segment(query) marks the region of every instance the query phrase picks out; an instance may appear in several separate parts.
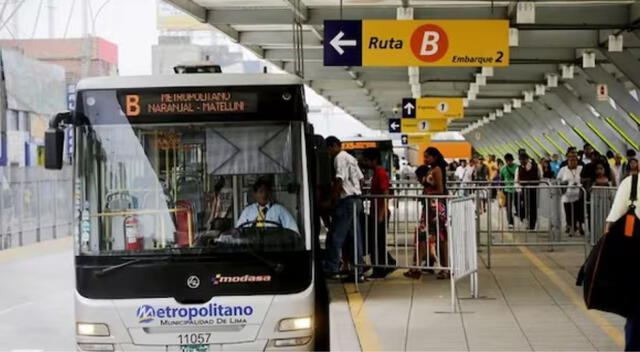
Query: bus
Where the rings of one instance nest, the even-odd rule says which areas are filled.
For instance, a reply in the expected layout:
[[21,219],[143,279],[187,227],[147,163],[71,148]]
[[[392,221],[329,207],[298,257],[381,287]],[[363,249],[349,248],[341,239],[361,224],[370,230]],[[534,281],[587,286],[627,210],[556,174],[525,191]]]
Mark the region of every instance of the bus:
[[[76,109],[55,115],[45,135],[45,166],[50,169],[61,169],[65,130],[73,130],[73,191],[76,287],[75,302],[77,346],[81,351],[113,351],[314,350],[326,343],[326,297],[318,257],[317,233],[319,221],[315,221],[314,186],[330,180],[328,154],[307,120],[303,84],[298,77],[280,74],[223,74],[196,73],[165,76],[89,78],[78,83]],[[254,206],[261,215],[239,219]],[[277,208],[280,215],[269,218],[269,211]],[[264,209],[259,201],[269,198]]]
[[394,159],[395,155],[394,155],[392,142],[390,139],[382,137],[364,137],[359,136],[355,137],[351,137],[342,139],[342,149],[346,151],[356,158],[364,174],[367,175],[367,179],[371,178],[370,172],[364,167],[363,160],[363,156],[364,150],[371,148],[375,148],[379,150],[381,154],[381,160],[380,161],[382,168],[383,166],[390,176],[395,175]]

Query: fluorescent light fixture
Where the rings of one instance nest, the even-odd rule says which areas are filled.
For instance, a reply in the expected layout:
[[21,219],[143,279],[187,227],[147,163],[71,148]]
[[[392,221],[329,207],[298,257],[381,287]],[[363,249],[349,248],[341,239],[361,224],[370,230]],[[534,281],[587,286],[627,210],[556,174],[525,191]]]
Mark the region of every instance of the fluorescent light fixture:
[[622,52],[623,50],[623,37],[620,33],[620,35],[609,35],[608,38],[608,51],[611,52]]
[[469,88],[469,92],[474,92],[472,93],[477,94],[479,91],[479,85],[475,83],[470,83]]
[[469,99],[465,98],[463,98],[463,107],[468,107],[469,105]]
[[413,85],[411,86],[412,96],[413,98],[417,98],[416,99],[421,97],[421,89],[419,85]]
[[396,10],[396,18],[399,20],[412,20],[414,17],[414,12],[412,7],[398,7]]
[[562,124],[566,126],[567,124],[566,120],[563,118],[560,119]]
[[546,75],[547,81],[547,85],[549,88],[553,88],[558,86],[558,75],[554,73],[550,74],[548,74]]
[[544,85],[540,84],[536,84],[535,87],[535,95],[536,95],[540,96],[545,95],[546,91],[546,87]]
[[492,121],[496,119],[496,114],[495,112],[491,112],[490,114],[489,112],[489,119]]
[[365,95],[366,96],[372,95],[371,94],[371,90],[367,88],[363,88],[363,92]]
[[419,78],[420,77],[416,76],[409,75],[409,83],[410,85],[419,84]]
[[495,113],[497,117],[501,117],[505,115],[504,114],[503,110],[499,109],[497,109]]
[[519,44],[519,40],[518,35],[519,37],[518,29],[516,28],[509,28],[509,46],[512,47],[517,47]]
[[475,83],[479,86],[485,86],[486,84],[486,76],[485,76],[480,73],[476,74],[475,75]]
[[411,76],[419,77],[420,72],[419,67],[415,66],[409,66],[408,69],[408,75]]
[[512,100],[513,106],[513,108],[521,108],[522,106],[522,100],[520,99],[514,99]]
[[583,68],[592,68],[596,67],[596,54],[595,52],[585,51],[582,55],[582,64]]
[[482,120],[482,122],[486,124],[487,122],[488,124],[490,120],[488,116],[485,116]]
[[574,70],[575,66],[573,65],[562,65],[561,67],[562,75],[562,79],[573,79],[574,77]]
[[586,104],[587,107],[592,114],[596,117],[600,117],[600,115],[594,107],[590,104]]
[[470,101],[475,100],[477,95],[478,94],[471,92],[473,91],[469,91],[467,95],[467,99]]
[[357,84],[360,88],[364,88],[365,85],[364,82],[358,79],[355,80],[356,86]]
[[517,3],[516,12],[516,23],[521,24],[531,24],[535,23],[535,3],[532,1],[522,1]]
[[524,98],[524,102],[533,102],[534,98],[534,92],[532,91],[523,91]]
[[505,113],[511,113],[512,111],[512,105],[508,103],[504,103],[503,105],[503,109]]
[[482,67],[481,72],[482,75],[486,77],[491,77],[494,75],[494,71],[493,67]]

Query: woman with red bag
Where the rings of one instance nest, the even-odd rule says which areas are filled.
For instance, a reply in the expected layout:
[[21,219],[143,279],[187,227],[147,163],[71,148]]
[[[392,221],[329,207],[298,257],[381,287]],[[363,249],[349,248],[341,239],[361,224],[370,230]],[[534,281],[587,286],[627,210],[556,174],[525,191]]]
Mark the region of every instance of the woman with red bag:
[[[425,201],[428,203],[428,209],[425,209],[425,204],[422,204],[422,213],[419,226],[417,230],[418,244],[418,257],[421,262],[425,255],[429,249],[430,259],[436,262],[439,257],[440,261],[440,266],[446,267],[448,262],[447,253],[447,232],[446,225],[447,219],[446,204],[446,200],[435,198],[429,198]],[[423,195],[447,195],[446,181],[445,177],[446,173],[447,164],[441,152],[436,147],[430,147],[425,150],[424,157],[424,161],[428,168],[428,172],[422,167],[415,171],[419,181],[424,186]],[[404,276],[415,279],[421,278],[421,271],[417,269],[411,269],[403,274]],[[450,273],[442,270],[438,275],[438,279],[445,279],[449,278]],[[422,263],[416,263],[417,266]],[[439,253],[437,253],[439,247]]]

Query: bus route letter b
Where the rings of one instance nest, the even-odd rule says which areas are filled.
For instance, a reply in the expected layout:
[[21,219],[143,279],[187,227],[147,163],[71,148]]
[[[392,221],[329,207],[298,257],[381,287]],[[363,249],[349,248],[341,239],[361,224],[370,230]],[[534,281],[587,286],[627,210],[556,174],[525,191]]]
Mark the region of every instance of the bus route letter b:
[[426,24],[417,28],[413,33],[411,37],[411,48],[413,53],[419,60],[430,63],[438,61],[446,54],[448,47],[448,38],[445,32],[441,27],[431,24]]
[[138,116],[140,113],[140,99],[139,95],[126,95],[126,113],[125,111],[126,116]]

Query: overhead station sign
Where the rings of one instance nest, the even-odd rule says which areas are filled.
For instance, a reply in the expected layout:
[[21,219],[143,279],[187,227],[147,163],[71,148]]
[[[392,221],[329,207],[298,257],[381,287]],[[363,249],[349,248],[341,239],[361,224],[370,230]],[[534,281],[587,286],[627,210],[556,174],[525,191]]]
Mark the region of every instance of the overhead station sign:
[[447,120],[442,119],[438,120],[426,120],[406,119],[402,119],[401,124],[401,133],[418,133],[435,132],[439,132],[446,131],[448,125]]
[[431,142],[431,136],[430,134],[426,134],[412,135],[403,134],[402,136],[401,134],[401,141],[402,145],[414,145],[427,144]]
[[416,20],[326,20],[324,24],[324,66],[446,66],[450,67],[467,66],[509,66],[509,20],[436,20],[432,21]]
[[411,118],[431,120],[434,119],[459,119],[464,117],[463,98],[458,98],[425,97],[416,99],[412,98],[404,98],[402,101],[403,118]]

